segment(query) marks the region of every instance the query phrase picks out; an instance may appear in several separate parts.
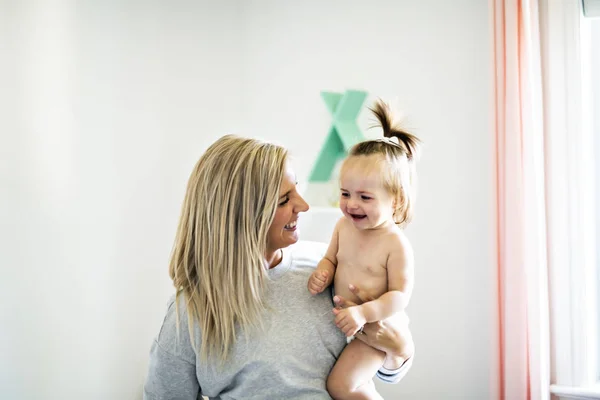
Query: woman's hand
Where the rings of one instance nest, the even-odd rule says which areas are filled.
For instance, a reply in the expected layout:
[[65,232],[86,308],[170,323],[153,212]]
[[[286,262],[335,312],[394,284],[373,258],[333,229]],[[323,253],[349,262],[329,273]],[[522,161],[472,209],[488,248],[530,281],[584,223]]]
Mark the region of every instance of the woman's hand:
[[[393,324],[386,321],[381,321],[365,324],[362,331],[357,334],[356,338],[362,341],[368,345],[386,353],[388,359],[392,358],[396,358],[397,362],[385,366],[391,369],[398,368],[405,360],[411,357],[414,351],[414,345],[411,333],[408,327],[409,321],[408,316],[404,313],[392,318],[396,319]],[[374,297],[357,287],[350,285],[348,289],[363,302],[372,301]],[[346,309],[356,306],[356,304],[337,295],[333,298],[336,306]]]

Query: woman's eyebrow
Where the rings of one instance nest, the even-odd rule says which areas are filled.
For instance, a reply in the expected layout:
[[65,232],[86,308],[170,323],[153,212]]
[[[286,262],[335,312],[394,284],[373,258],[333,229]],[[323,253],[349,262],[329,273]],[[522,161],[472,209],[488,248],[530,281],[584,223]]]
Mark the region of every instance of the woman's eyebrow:
[[289,191],[288,191],[279,197],[280,199],[289,195],[291,191],[290,189]]

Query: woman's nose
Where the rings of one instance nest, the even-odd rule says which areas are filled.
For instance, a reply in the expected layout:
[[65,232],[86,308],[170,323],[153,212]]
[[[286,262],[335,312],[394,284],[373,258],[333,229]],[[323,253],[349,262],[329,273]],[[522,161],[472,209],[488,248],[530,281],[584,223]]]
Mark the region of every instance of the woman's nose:
[[297,213],[301,212],[305,212],[309,210],[310,207],[309,206],[302,196],[298,195],[298,198],[295,207],[294,211]]

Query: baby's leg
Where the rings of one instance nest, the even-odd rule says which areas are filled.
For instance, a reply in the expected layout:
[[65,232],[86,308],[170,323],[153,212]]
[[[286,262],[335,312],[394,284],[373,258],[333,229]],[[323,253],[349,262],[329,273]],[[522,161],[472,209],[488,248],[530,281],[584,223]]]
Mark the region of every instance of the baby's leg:
[[376,390],[372,380],[375,375],[384,362],[385,357],[385,353],[371,347],[356,338],[346,346],[333,368],[328,378],[327,385],[327,389],[330,395],[335,399],[383,399]]

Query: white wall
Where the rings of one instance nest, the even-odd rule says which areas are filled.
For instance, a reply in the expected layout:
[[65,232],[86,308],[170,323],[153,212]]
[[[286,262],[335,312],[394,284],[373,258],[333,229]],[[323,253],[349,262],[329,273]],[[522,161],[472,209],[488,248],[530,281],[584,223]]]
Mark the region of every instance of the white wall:
[[[320,1],[120,2],[56,2],[3,3],[0,14],[0,55],[0,82],[7,90],[0,94],[0,158],[2,194],[0,198],[0,293],[7,294],[0,309],[0,339],[0,397],[22,399],[44,398],[133,399],[139,396],[150,343],[158,327],[170,289],[167,262],[187,176],[200,153],[216,138],[231,131],[281,141],[293,151],[300,182],[305,180],[330,124],[330,116],[318,93],[323,90],[361,89],[395,102],[405,111],[411,128],[426,142],[421,164],[418,215],[409,231],[418,259],[417,287],[410,308],[418,354],[412,371],[401,385],[380,387],[385,398],[426,399],[489,399],[493,308],[491,134],[489,127],[490,48],[487,1]],[[369,125],[367,113],[360,116],[361,127]]]
[[0,264],[2,268],[0,317],[0,399],[139,399],[150,345],[160,323],[171,288],[167,271],[168,258],[187,178],[199,155],[211,141],[240,127],[240,104],[239,15],[233,2],[111,2],[14,2],[0,5],[0,16],[11,24],[2,25],[2,81],[11,90],[0,94],[0,99],[10,108],[0,123],[2,162]]

